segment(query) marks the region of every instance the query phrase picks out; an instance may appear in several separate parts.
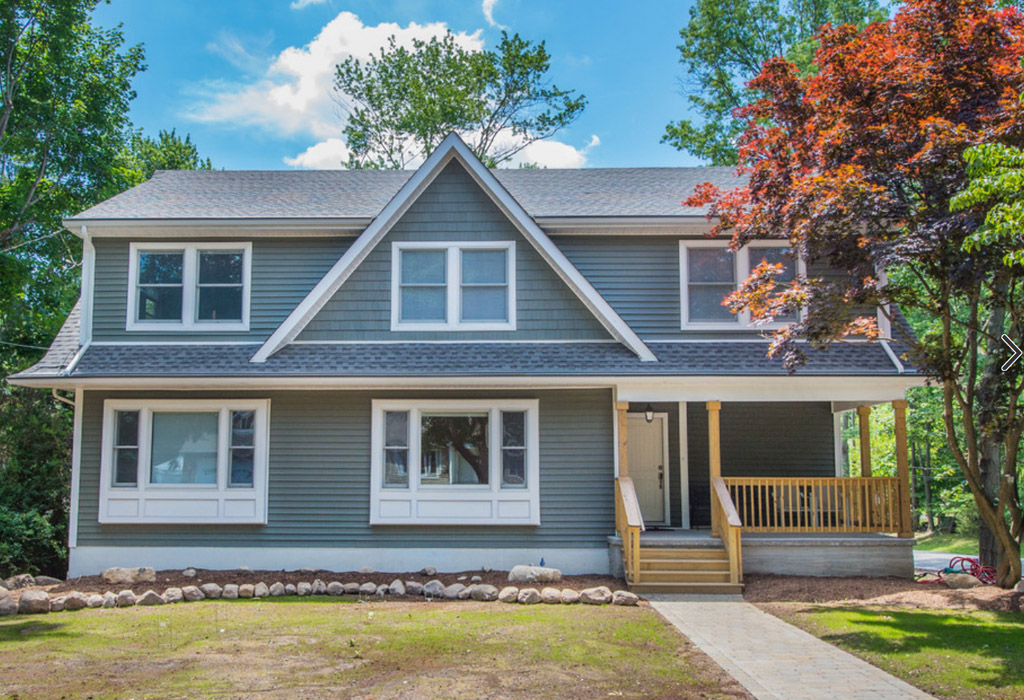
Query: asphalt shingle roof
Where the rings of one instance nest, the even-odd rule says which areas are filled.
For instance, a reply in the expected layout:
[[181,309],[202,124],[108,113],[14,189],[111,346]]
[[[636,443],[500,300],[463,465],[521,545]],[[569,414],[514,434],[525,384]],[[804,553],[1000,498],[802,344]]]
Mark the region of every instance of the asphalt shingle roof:
[[79,300],[69,314],[61,329],[55,337],[48,350],[40,361],[17,375],[26,377],[41,376],[57,376],[70,363],[79,349],[79,333],[81,313],[81,303]]
[[[113,197],[77,215],[71,220],[121,219],[374,218],[415,171],[334,170],[330,171],[157,171],[150,180]],[[705,210],[682,206],[682,201],[692,193],[696,185],[709,181],[726,189],[742,183],[732,167],[669,168],[497,169],[492,172],[532,217],[623,216],[702,216]]]

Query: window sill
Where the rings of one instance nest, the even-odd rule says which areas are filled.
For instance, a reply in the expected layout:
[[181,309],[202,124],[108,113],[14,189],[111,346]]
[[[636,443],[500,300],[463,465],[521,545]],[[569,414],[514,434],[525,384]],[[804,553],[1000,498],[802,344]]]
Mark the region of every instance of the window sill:
[[163,332],[183,333],[190,332],[249,332],[249,325],[243,322],[205,323],[199,323],[187,324],[179,322],[129,322],[126,326],[126,331]]

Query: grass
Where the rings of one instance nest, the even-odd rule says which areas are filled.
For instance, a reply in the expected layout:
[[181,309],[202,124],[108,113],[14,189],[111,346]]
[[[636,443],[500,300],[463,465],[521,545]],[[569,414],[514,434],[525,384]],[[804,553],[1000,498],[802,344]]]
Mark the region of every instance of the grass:
[[144,698],[435,698],[467,697],[536,698],[726,698],[737,686],[648,607],[518,606],[499,603],[347,603],[325,598],[283,598],[254,601],[211,601],[200,604],[68,612],[35,617],[17,616],[0,621],[0,700]]
[[915,548],[924,551],[946,552],[971,555],[976,557],[978,553],[978,541],[977,536],[972,537],[956,534],[935,533],[927,535],[918,535],[915,544]]
[[974,611],[846,608],[802,608],[780,614],[786,619],[821,638],[860,656],[869,662],[937,697],[952,700],[1020,700],[1024,695],[1024,614]]

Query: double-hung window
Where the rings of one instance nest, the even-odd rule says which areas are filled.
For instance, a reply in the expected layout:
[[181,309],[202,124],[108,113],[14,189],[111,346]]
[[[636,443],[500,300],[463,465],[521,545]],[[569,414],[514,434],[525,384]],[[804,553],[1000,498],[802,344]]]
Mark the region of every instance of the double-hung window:
[[269,401],[165,400],[109,400],[105,402],[101,470],[100,523],[265,523]]
[[130,247],[128,316],[127,330],[178,330],[227,331],[248,329],[251,267],[251,242],[225,243],[133,243]]
[[392,247],[392,330],[515,330],[515,243],[510,241],[495,242],[436,243],[432,242],[395,242]]
[[[798,273],[805,274],[803,262],[796,260],[786,241],[755,241],[734,252],[728,248],[727,241],[707,240],[680,241],[681,327],[685,330],[745,329],[750,323],[750,315],[745,311],[734,315],[723,303],[724,299],[740,285],[758,265],[765,261],[783,266],[782,273],[774,278],[779,285],[791,285]],[[795,320],[795,315],[778,316],[773,323],[761,325],[770,328]]]
[[371,524],[539,524],[539,475],[538,402],[534,400],[385,400],[373,402],[371,478]]

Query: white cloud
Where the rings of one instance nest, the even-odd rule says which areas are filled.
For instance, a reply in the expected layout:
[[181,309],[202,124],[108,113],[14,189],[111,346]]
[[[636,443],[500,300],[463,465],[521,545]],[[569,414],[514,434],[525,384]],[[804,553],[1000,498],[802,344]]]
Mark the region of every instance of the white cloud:
[[237,68],[249,74],[258,74],[266,70],[268,62],[266,51],[273,39],[272,33],[262,37],[244,40],[237,36],[228,32],[221,31],[215,41],[208,42],[206,46],[207,51],[219,55]]
[[587,155],[591,149],[600,145],[600,140],[597,135],[592,135],[591,139],[587,146],[578,149],[568,144],[553,140],[536,141],[527,146],[509,161],[510,167],[517,167],[521,164],[529,163],[548,168],[583,168],[587,162]]
[[294,0],[290,4],[290,8],[294,10],[299,10],[311,5],[317,5],[326,3],[329,0]]
[[344,168],[349,158],[350,152],[344,141],[340,138],[332,137],[311,146],[301,153],[294,157],[284,157],[284,163],[292,167],[323,170]]
[[[196,106],[187,116],[199,122],[262,128],[269,132],[288,136],[309,135],[319,143],[291,160],[297,161],[318,147],[322,147],[319,153],[331,152],[326,144],[340,135],[344,120],[333,86],[336,65],[350,55],[364,61],[387,44],[388,38],[394,34],[399,45],[411,47],[414,39],[428,40],[435,36],[443,36],[448,28],[443,22],[424,24],[411,23],[404,27],[392,22],[367,27],[354,13],[342,12],[324,26],[314,39],[303,47],[290,47],[280,52],[258,76],[247,82],[208,81],[196,87]],[[482,50],[481,31],[472,34],[456,33],[456,41],[467,50]]]
[[481,9],[489,25],[489,26],[500,29],[506,29],[507,27],[496,22],[493,16],[494,9],[498,2],[498,0],[482,0],[482,4]]

